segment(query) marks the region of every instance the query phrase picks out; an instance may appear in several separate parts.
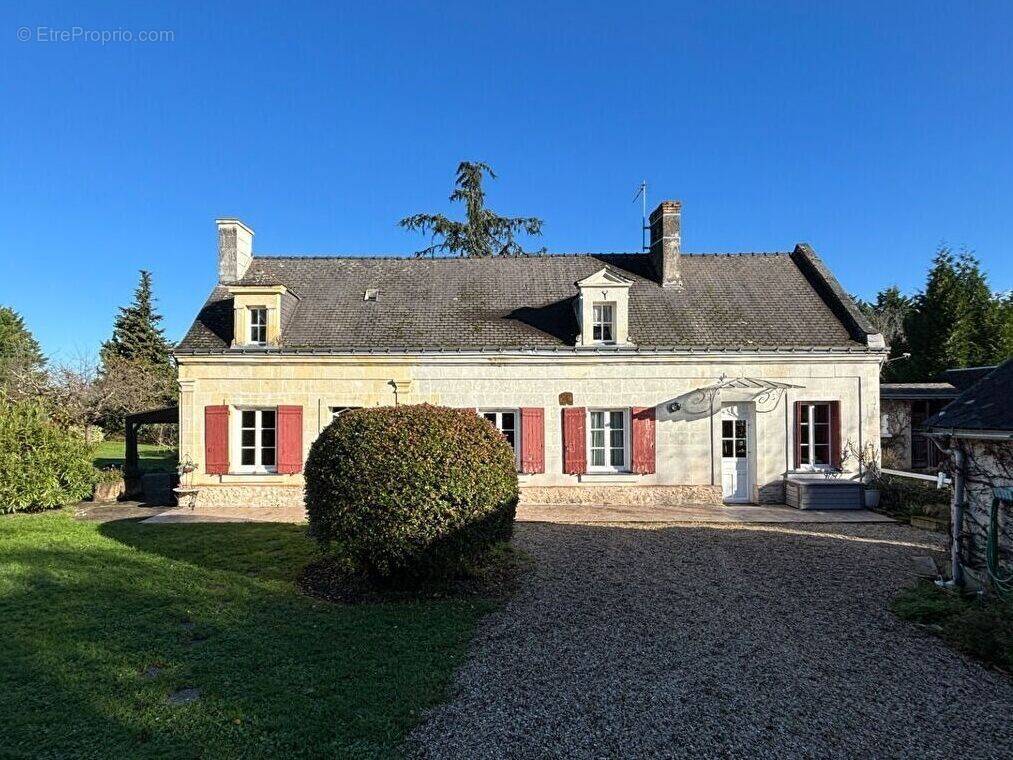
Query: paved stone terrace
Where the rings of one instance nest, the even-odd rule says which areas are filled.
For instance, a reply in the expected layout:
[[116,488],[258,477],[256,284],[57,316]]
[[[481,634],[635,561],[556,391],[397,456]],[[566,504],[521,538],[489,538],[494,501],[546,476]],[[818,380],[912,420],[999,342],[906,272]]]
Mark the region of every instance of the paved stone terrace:
[[[746,523],[839,523],[894,522],[890,518],[865,510],[803,511],[784,506],[766,506],[740,505],[735,506],[691,505],[614,506],[606,505],[519,505],[516,518],[520,522],[586,523]],[[222,522],[305,522],[305,511],[299,507],[260,507],[206,506],[194,509],[186,508],[168,509],[146,519],[147,523]]]

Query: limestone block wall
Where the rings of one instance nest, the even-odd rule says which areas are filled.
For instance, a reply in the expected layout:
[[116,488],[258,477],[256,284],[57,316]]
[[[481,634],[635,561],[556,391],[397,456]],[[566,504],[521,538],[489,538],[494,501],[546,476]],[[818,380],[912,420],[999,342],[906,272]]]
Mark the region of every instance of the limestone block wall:
[[[581,488],[648,486],[721,486],[720,409],[723,402],[751,403],[755,411],[750,463],[754,501],[781,501],[783,475],[793,467],[794,400],[840,400],[843,441],[879,442],[879,354],[675,354],[671,355],[593,354],[482,354],[288,356],[277,354],[180,357],[180,456],[189,456],[200,465],[193,482],[205,490],[200,500],[263,499],[272,502],[301,493],[301,475],[208,475],[204,473],[203,417],[205,405],[255,406],[302,405],[304,454],[330,419],[330,407],[390,405],[395,402],[395,388],[400,403],[430,403],[465,408],[500,408],[541,407],[545,409],[546,473],[522,477],[522,488],[568,487]],[[567,475],[562,472],[561,409],[571,395],[573,406],[613,408],[655,406],[657,415],[657,472],[650,475]],[[755,392],[726,390],[712,400],[701,399],[699,390],[717,382],[722,376],[767,379],[798,386],[760,399]],[[680,409],[669,412],[671,402],[679,402]]]

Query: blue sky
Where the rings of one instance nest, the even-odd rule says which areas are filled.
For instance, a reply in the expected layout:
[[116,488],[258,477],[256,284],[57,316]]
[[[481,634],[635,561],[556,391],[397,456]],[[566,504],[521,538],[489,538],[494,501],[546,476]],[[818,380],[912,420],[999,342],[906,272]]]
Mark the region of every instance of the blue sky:
[[[215,216],[237,215],[256,230],[255,250],[262,253],[409,253],[423,241],[396,228],[398,218],[416,211],[444,210],[458,160],[486,160],[501,176],[489,189],[489,204],[502,213],[542,216],[549,251],[630,251],[640,247],[639,208],[630,201],[641,178],[649,180],[651,200],[682,199],[684,251],[788,250],[798,241],[811,241],[850,291],[866,297],[890,283],[914,290],[940,240],[975,250],[997,290],[1013,287],[1013,48],[1007,40],[1013,17],[1011,3],[676,3],[661,3],[287,3],[239,4],[10,3],[0,10],[0,261],[0,301],[21,311],[48,353],[61,360],[94,350],[109,333],[117,305],[127,302],[141,267],[152,270],[168,337],[179,339],[215,280]],[[58,32],[76,27],[90,34],[168,30],[171,42],[59,41]]]

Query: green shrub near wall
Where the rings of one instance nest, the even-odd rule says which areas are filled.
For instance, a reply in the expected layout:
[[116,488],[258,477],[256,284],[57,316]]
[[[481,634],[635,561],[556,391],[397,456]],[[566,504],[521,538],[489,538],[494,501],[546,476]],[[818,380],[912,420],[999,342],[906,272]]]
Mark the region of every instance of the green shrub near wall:
[[926,515],[934,517],[947,517],[953,490],[948,487],[939,490],[930,482],[890,475],[883,475],[878,483],[881,494],[880,510],[894,517],[908,518],[912,515]]
[[23,511],[37,511],[84,499],[90,495],[96,478],[96,473],[91,461],[91,450],[82,437],[74,432],[60,429],[51,422],[42,407],[34,402],[12,402],[0,396],[0,513]]
[[499,432],[474,412],[424,405],[364,409],[347,412],[326,428],[313,444],[305,466],[305,497],[311,535],[325,547],[334,541],[368,574],[379,576],[414,574],[428,575],[447,571],[511,536],[518,496],[518,485],[514,451]]

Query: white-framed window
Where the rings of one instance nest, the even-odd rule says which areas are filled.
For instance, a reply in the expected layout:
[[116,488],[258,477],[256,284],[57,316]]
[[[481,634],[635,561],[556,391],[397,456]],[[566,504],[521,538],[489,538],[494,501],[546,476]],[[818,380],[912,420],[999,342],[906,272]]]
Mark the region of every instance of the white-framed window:
[[254,345],[267,345],[267,309],[264,307],[248,307],[249,327],[248,343]]
[[799,426],[799,461],[802,466],[815,469],[831,467],[831,405],[825,402],[801,403],[799,410],[800,417]]
[[623,472],[629,469],[630,458],[628,409],[595,409],[588,412],[588,451],[587,464],[589,472]]
[[487,420],[502,433],[515,452],[515,457],[519,463],[520,423],[520,417],[519,410],[513,409],[481,409],[478,414]]
[[601,302],[593,304],[593,330],[592,337],[595,342],[610,343],[615,342],[616,328],[615,322],[616,306],[615,302]]
[[276,409],[270,409],[240,409],[237,416],[239,423],[239,471],[249,473],[276,472],[276,424],[277,420]]
[[332,421],[338,418],[347,412],[359,409],[362,407],[350,406],[331,406],[329,409]]

